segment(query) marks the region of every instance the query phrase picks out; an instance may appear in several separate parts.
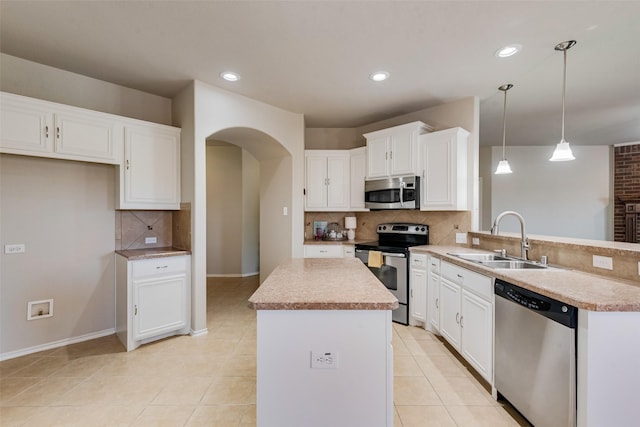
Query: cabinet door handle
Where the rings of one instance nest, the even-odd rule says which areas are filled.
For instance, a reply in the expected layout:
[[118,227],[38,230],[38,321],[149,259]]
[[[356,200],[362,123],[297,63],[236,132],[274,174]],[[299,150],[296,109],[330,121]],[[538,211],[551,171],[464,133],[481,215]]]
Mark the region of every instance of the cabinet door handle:
[[463,278],[463,275],[459,274],[457,274],[457,276],[462,282]]
[[126,163],[126,169],[129,170],[130,166],[130,162],[127,158]]
[[392,161],[393,157],[393,153],[391,150],[389,153],[389,157]]
[[327,178],[327,186],[331,185],[330,184],[330,178]]
[[59,139],[60,139],[60,128],[58,125],[56,128],[56,138]]
[[436,298],[435,302],[435,306],[438,310],[439,308],[439,298]]
[[415,297],[413,295],[413,289],[411,289],[410,296],[411,298]]
[[463,316],[461,316],[460,319],[460,324],[461,328],[464,328],[463,321]]
[[138,310],[137,305],[134,305],[134,315],[137,315]]
[[456,323],[459,324],[460,324],[459,312],[458,314],[457,312],[456,317]]
[[45,138],[47,138],[48,140],[49,136],[49,126],[47,126],[49,125],[45,126]]

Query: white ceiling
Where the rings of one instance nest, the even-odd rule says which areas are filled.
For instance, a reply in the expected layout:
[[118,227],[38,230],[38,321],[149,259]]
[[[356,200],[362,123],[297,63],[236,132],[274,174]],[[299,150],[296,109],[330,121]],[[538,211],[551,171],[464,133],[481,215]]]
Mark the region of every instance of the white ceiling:
[[[508,93],[507,145],[545,145],[560,142],[562,54],[553,49],[557,43],[574,38],[579,43],[568,52],[566,115],[566,139],[573,144],[609,144],[640,141],[640,1],[528,1],[199,1],[0,1],[0,50],[7,54],[170,98],[194,78],[305,116],[307,127],[354,127],[469,96],[480,97],[480,145],[501,145],[503,96],[497,87],[508,82],[515,85]],[[498,48],[511,42],[523,45],[521,53],[501,60],[493,55]],[[234,84],[219,79],[220,71],[236,70],[243,78]],[[376,70],[390,71],[391,79],[376,84],[367,77]]]

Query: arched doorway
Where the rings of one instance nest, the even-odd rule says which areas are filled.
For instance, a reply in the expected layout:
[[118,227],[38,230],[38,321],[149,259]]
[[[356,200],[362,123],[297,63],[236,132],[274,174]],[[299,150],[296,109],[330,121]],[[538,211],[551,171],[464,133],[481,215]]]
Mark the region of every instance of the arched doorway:
[[[261,282],[279,262],[291,255],[291,217],[283,210],[290,205],[290,198],[292,159],[290,153],[276,140],[263,132],[254,129],[237,127],[221,130],[207,137],[207,275],[246,275],[259,270]],[[210,199],[216,195],[210,191],[210,185],[217,185],[222,191],[218,192],[219,201]],[[214,183],[210,182],[211,174],[215,174],[215,179],[225,181]],[[211,218],[209,211],[223,217]],[[258,200],[253,200],[253,191],[258,192]],[[217,153],[225,158],[209,158]],[[215,171],[216,163],[222,170]],[[217,273],[209,269],[219,269]],[[225,253],[225,247],[230,250]]]

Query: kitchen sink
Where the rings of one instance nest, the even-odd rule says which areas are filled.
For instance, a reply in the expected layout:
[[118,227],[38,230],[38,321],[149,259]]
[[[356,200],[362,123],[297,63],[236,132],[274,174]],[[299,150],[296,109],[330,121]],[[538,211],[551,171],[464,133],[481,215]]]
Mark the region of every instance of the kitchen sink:
[[465,260],[475,262],[498,261],[510,261],[511,258],[506,257],[493,253],[449,253],[448,255],[455,256]]
[[449,253],[448,255],[454,256],[472,262],[491,268],[498,269],[545,269],[549,266],[532,261],[529,261],[502,256],[494,253]]

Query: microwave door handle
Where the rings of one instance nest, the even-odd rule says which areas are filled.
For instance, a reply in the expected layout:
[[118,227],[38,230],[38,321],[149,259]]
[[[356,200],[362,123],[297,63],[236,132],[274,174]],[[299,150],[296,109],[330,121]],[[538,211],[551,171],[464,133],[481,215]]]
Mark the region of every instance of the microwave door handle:
[[404,190],[405,184],[402,180],[402,182],[400,182],[400,206],[403,207],[404,207]]

